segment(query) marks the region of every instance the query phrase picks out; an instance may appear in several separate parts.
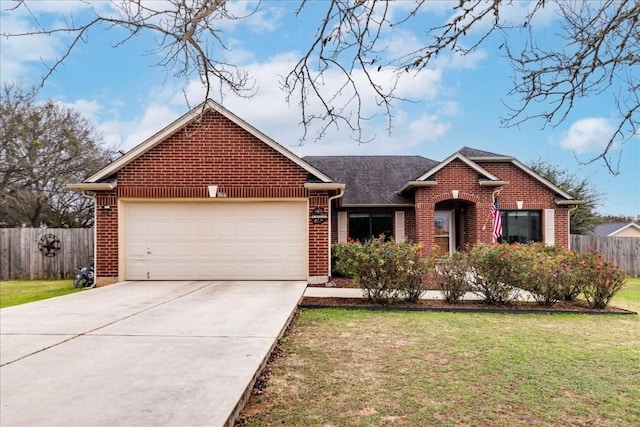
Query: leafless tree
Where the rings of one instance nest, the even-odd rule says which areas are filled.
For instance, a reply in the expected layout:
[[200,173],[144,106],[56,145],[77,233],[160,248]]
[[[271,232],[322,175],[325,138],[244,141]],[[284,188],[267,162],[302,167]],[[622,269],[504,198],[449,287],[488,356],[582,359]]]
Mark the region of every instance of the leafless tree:
[[58,103],[36,101],[36,89],[25,90],[19,86],[5,85],[0,93],[0,227],[40,226],[59,227],[87,227],[93,224],[93,203],[77,192],[67,189],[66,183],[80,182],[108,163],[108,152],[100,144],[92,125],[76,112]]
[[[418,73],[430,67],[439,56],[453,52],[464,56],[497,37],[504,37],[503,51],[513,64],[513,87],[509,95],[518,97],[516,105],[508,105],[503,121],[504,126],[516,126],[526,121],[538,119],[545,125],[556,126],[567,118],[578,100],[621,88],[612,98],[619,115],[618,125],[602,152],[589,161],[603,160],[612,173],[617,173],[617,165],[611,160],[612,148],[627,141],[638,134],[640,34],[640,3],[636,0],[533,0],[527,14],[518,23],[505,19],[502,13],[512,5],[512,0],[452,0],[450,18],[442,24],[426,25],[422,34],[422,47],[392,58],[388,55],[385,37],[393,30],[423,20],[433,2],[426,0],[413,0],[411,7],[388,0],[328,0],[321,2],[297,0],[295,14],[300,15],[311,8],[317,13],[318,26],[308,48],[291,71],[281,81],[288,101],[299,104],[306,137],[312,123],[320,123],[319,139],[330,126],[346,126],[360,142],[366,138],[363,132],[370,117],[365,114],[363,93],[372,91],[376,103],[388,117],[390,130],[394,107],[398,102],[410,101],[396,95],[397,84],[403,73]],[[249,97],[253,92],[253,82],[245,69],[223,60],[228,41],[219,24],[223,20],[242,20],[263,7],[259,1],[253,10],[242,16],[231,13],[226,0],[166,0],[159,2],[141,0],[113,1],[109,9],[92,7],[93,17],[77,24],[70,19],[66,25],[46,29],[37,22],[37,15],[31,14],[38,27],[32,32],[2,35],[13,37],[41,34],[65,33],[73,36],[65,51],[50,67],[45,79],[63,63],[90,29],[104,24],[126,30],[126,35],[115,44],[121,45],[142,32],[156,34],[157,46],[152,50],[162,58],[159,64],[178,77],[199,77],[206,88],[206,97],[214,89]],[[525,46],[512,46],[510,36],[513,31],[521,33],[536,26],[536,16],[553,8],[562,26],[551,47],[537,41],[532,31]],[[337,71],[342,78],[335,90],[327,87],[328,71]],[[34,0],[18,0],[13,9],[28,9]]]

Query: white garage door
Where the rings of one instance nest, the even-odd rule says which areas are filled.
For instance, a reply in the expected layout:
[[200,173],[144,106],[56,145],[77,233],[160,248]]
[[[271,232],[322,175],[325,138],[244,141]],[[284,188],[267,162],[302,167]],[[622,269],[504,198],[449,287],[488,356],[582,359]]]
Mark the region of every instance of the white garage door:
[[307,280],[307,204],[303,202],[219,202],[123,202],[125,279],[130,280]]

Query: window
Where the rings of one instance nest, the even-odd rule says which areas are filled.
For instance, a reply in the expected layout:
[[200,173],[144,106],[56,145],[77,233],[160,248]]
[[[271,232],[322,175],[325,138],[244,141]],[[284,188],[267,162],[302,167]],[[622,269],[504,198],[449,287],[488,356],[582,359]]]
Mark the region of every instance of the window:
[[541,241],[541,216],[540,211],[501,211],[502,231],[502,235],[501,242],[512,243],[520,243],[537,242]]
[[349,213],[349,237],[354,240],[358,240],[362,242],[373,237],[377,238],[380,234],[384,234],[387,239],[393,235],[393,226],[392,215],[389,213]]

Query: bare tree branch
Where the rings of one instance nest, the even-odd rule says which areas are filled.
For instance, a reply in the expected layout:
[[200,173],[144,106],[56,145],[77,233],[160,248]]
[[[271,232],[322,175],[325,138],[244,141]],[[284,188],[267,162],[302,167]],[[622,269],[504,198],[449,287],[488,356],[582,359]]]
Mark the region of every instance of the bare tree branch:
[[[298,0],[294,14],[298,16],[311,9],[318,21],[316,32],[298,61],[280,81],[286,100],[299,105],[303,130],[301,141],[306,141],[312,129],[317,129],[313,139],[323,138],[329,129],[345,127],[356,141],[367,142],[371,137],[367,126],[377,110],[386,117],[388,132],[392,129],[393,110],[398,103],[414,101],[397,94],[399,79],[429,70],[442,55],[468,55],[501,35],[505,38],[502,46],[514,69],[513,87],[507,95],[516,99],[503,118],[503,126],[517,126],[527,121],[540,120],[546,125],[557,126],[567,120],[578,104],[597,96],[610,95],[614,88],[621,88],[611,99],[618,112],[617,123],[599,155],[593,156],[588,162],[602,160],[612,173],[618,173],[612,154],[621,145],[638,134],[640,79],[640,2],[636,0],[531,0],[526,15],[511,23],[505,10],[522,4],[511,0],[461,0],[451,3],[450,17],[441,25],[428,10],[433,1],[413,0],[411,7],[388,0],[325,0],[321,2]],[[220,98],[227,92],[239,96],[253,96],[253,81],[244,68],[224,60],[230,38],[220,30],[222,21],[246,19],[259,10],[260,2],[244,16],[234,16],[225,0],[167,0],[160,2],[145,0],[113,0],[107,3],[85,2],[89,11],[86,21],[47,28],[29,8],[33,1],[19,0],[9,11],[25,10],[32,19],[35,30],[19,34],[1,34],[6,37],[61,34],[70,36],[63,52],[48,68],[43,83],[51,76],[93,29],[104,27],[124,30],[126,34],[114,44],[116,48],[142,33],[155,34],[156,46],[148,51],[161,57],[157,65],[185,81],[196,75],[205,88],[207,97],[216,89]],[[391,31],[424,22],[421,47],[398,54],[389,54],[388,41]],[[561,24],[560,32],[551,42],[539,38],[536,17],[551,9]],[[524,46],[515,45],[511,36],[515,34],[530,34]]]
[[[623,0],[608,0],[601,2],[559,1],[557,5],[563,20],[562,33],[557,36],[567,43],[562,47],[540,47],[530,34],[528,44],[519,52],[514,52],[507,43],[507,54],[513,63],[516,77],[510,94],[520,96],[520,105],[512,108],[503,121],[504,125],[514,126],[533,119],[540,119],[546,124],[556,126],[564,122],[579,100],[602,94],[611,89],[612,85],[621,85],[627,89],[614,95],[614,102],[619,115],[618,122],[608,141],[603,141],[604,147],[599,154],[589,159],[586,163],[602,160],[612,174],[618,174],[618,168],[611,156],[615,144],[623,144],[637,134],[639,122],[638,113],[640,106],[638,95],[640,88],[640,78],[637,70],[640,60],[640,2]],[[534,104],[549,106],[536,113]]]

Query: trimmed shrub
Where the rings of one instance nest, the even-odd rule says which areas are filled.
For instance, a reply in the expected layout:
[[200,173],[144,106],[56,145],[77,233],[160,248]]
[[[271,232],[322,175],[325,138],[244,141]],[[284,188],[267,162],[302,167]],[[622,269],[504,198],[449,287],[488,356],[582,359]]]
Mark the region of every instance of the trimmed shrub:
[[557,278],[557,288],[559,299],[566,301],[572,301],[576,299],[581,292],[582,282],[582,272],[578,263],[579,254],[572,251],[565,251],[560,257],[556,258],[556,262],[554,264],[554,273]]
[[513,285],[518,282],[519,276],[519,265],[517,261],[518,253],[514,250],[512,246],[505,244],[498,244],[488,245],[480,244],[473,248],[471,254],[472,274],[470,275],[473,291],[484,298],[485,302],[489,304],[498,305],[509,304],[518,298],[518,288]]
[[557,302],[560,297],[557,276],[554,262],[555,258],[561,254],[563,249],[538,243],[523,245],[513,245],[511,249],[515,255],[511,258],[516,265],[516,276],[514,279],[513,285],[519,288],[530,292],[534,300],[540,305],[547,306],[551,306]]
[[424,292],[423,277],[426,272],[426,265],[420,256],[420,246],[405,242],[399,243],[392,240],[386,241],[383,236],[376,239],[371,239],[363,243],[353,242],[334,244],[333,251],[335,258],[335,268],[337,272],[353,279],[355,283],[363,288],[364,295],[367,300],[374,303],[389,304],[397,302],[401,299],[410,302],[416,302]]
[[465,252],[456,252],[452,255],[442,259],[437,262],[435,270],[435,280],[443,295],[444,299],[447,303],[456,304],[470,289],[471,274],[472,269],[469,254]]
[[581,288],[582,292],[590,307],[596,309],[604,309],[608,304],[618,290],[622,288],[627,276],[625,272],[621,270],[619,266],[605,260],[602,254],[592,250],[588,252],[580,254],[578,264],[582,271],[581,277],[582,281]]

